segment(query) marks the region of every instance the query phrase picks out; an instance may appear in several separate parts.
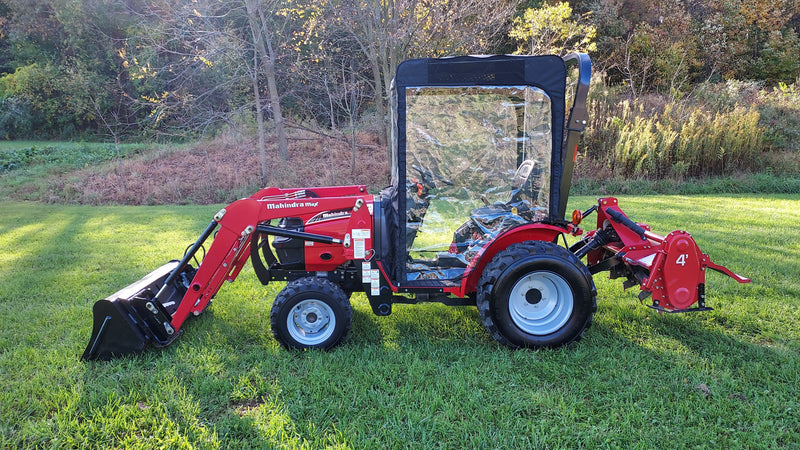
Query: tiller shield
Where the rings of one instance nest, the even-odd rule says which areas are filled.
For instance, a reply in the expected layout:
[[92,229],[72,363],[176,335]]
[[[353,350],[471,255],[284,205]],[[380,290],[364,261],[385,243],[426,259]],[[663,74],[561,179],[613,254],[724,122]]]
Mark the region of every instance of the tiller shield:
[[93,307],[93,329],[89,343],[82,356],[84,360],[100,359],[105,360],[120,356],[140,352],[149,344],[159,347],[166,346],[181,334],[182,330],[175,330],[171,324],[172,317],[182,299],[195,272],[191,264],[179,269],[180,262],[176,260],[165,264],[139,280],[106,298],[95,303]]
[[711,269],[729,276],[740,283],[749,283],[750,279],[738,275],[723,266],[713,263],[708,255],[702,252],[690,234],[684,231],[674,231],[663,237],[651,231],[649,226],[632,221],[621,211],[616,198],[601,198],[597,204],[585,212],[576,211],[573,215],[573,223],[578,224],[584,216],[597,211],[597,229],[587,233],[586,237],[570,249],[580,258],[587,256],[587,264],[592,274],[608,270],[612,279],[623,277],[628,278],[622,283],[625,289],[639,284],[641,302],[652,296],[652,304],[647,306],[663,312],[681,312],[711,310],[705,303],[705,279],[706,269]]

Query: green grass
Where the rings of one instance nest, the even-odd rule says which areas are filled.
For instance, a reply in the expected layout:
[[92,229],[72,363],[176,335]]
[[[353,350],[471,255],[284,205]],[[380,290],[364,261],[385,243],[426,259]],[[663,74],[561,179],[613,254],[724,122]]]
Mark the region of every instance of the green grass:
[[0,173],[13,172],[26,169],[41,168],[48,170],[64,170],[84,167],[112,159],[119,156],[125,156],[137,153],[153,145],[148,144],[121,144],[117,147],[112,143],[63,142],[33,141],[0,141]]
[[[800,312],[800,236],[800,195],[696,196],[620,197],[620,205],[634,220],[649,223],[657,233],[686,228],[713,259],[754,280],[746,286],[715,273],[708,274],[708,301],[714,312],[662,316],[638,304],[635,289],[624,293],[618,281],[596,275],[599,305],[594,324],[579,344],[555,351],[511,351],[496,344],[483,329],[474,308],[437,305],[396,306],[391,317],[374,317],[363,294],[353,295],[354,328],[344,345],[330,352],[290,352],[278,347],[269,330],[269,305],[282,285],[260,286],[249,265],[234,283],[225,285],[205,314],[186,323],[184,335],[169,347],[109,362],[79,362],[91,330],[91,305],[173,257],[198,236],[219,206],[143,207],[92,207],[0,202],[0,381],[0,448],[218,448],[399,448],[412,447],[481,448],[611,447],[794,448],[800,446]],[[576,196],[569,207],[586,209],[595,199]]]
[[620,195],[625,194],[648,195],[701,195],[724,194],[800,194],[800,177],[796,174],[780,175],[765,173],[741,174],[731,176],[711,177],[696,179],[688,179],[681,181],[666,179],[627,178],[618,176],[594,179],[584,177],[575,179],[569,192],[574,195]]

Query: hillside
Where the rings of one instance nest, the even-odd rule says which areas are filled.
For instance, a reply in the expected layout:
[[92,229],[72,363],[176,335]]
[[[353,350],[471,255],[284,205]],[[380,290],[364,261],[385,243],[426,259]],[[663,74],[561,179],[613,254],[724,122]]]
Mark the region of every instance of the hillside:
[[[109,158],[80,163],[75,156],[58,154],[79,151],[68,149],[74,144],[60,143],[44,144],[34,148],[37,155],[27,160],[21,167],[0,173],[0,193],[7,198],[17,200],[30,200],[53,203],[153,205],[162,204],[196,204],[225,203],[251,194],[259,188],[260,165],[255,141],[223,137],[212,141],[185,145],[158,145],[117,158],[109,149]],[[373,192],[388,184],[389,167],[385,149],[370,135],[357,136],[355,171],[351,171],[351,147],[347,141],[310,135],[293,135],[290,141],[289,158],[284,162],[274,151],[268,155],[269,184],[282,187],[303,187],[329,185],[364,184]]]

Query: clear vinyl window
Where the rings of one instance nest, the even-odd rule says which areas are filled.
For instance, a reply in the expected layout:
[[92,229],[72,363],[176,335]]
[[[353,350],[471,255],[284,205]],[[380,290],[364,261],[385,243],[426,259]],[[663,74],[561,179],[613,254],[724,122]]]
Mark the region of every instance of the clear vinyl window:
[[406,204],[405,224],[408,280],[458,278],[480,247],[503,231],[521,224],[543,220],[548,216],[552,143],[550,98],[542,91],[533,87],[406,87]]

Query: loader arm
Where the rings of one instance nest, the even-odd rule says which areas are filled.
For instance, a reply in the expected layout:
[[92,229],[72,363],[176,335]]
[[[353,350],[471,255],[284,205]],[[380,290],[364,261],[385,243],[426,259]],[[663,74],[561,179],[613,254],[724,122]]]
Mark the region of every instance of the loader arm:
[[235,202],[216,214],[215,220],[219,228],[211,246],[205,256],[172,318],[171,324],[176,330],[180,329],[189,314],[198,315],[203,312],[225,281],[231,282],[235,280],[249,256],[248,247],[260,215],[260,208],[257,202],[248,199]]
[[[172,325],[177,331],[190,314],[199,315],[217,293],[225,281],[233,282],[251,255],[250,246],[254,233],[277,235],[286,232],[264,223],[290,215],[295,216],[307,216],[326,211],[333,211],[345,209],[361,209],[356,205],[364,205],[364,199],[350,196],[325,198],[321,197],[288,197],[299,200],[288,202],[280,190],[265,189],[253,196],[233,203],[218,213],[215,218],[220,228],[206,256],[197,271],[172,319]],[[310,233],[294,233],[294,237],[311,242],[324,242],[345,247],[345,236],[340,237],[317,235]],[[367,226],[366,220],[361,219],[359,226]],[[341,194],[343,191],[330,190],[334,194]],[[321,189],[314,189],[315,193],[328,191]],[[344,249],[344,253],[350,248],[349,243]],[[355,190],[362,193],[366,190]],[[348,189],[343,193],[351,193]]]
[[[172,261],[111,296],[96,303],[93,309],[94,325],[90,340],[82,359],[107,359],[141,351],[149,345],[161,347],[171,344],[181,333],[183,324],[191,316],[198,316],[206,309],[225,281],[233,282],[251,256],[250,246],[255,236],[289,234],[304,241],[325,243],[325,251],[331,254],[329,261],[317,261],[318,270],[331,270],[341,262],[358,256],[350,242],[354,230],[371,235],[371,217],[365,204],[372,201],[363,185],[307,189],[287,189],[265,188],[248,198],[235,201],[218,212],[207,228],[180,261]],[[329,235],[287,231],[270,225],[271,220],[289,217],[311,218],[331,211],[349,211],[346,226]],[[196,270],[189,263],[216,229],[212,244]],[[370,239],[362,239],[361,253],[371,248]]]

